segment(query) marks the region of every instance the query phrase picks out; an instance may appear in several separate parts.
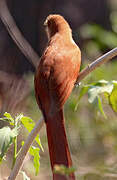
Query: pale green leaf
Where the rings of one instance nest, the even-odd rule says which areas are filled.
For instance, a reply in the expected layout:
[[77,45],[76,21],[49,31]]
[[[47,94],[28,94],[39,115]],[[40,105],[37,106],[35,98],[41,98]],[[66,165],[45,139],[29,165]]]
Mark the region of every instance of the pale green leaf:
[[38,144],[43,152],[44,152],[43,145],[42,147],[41,141],[39,137],[39,135],[37,135],[35,139],[35,140]]
[[28,131],[29,132],[31,132],[35,125],[34,121],[30,118],[25,116],[24,115],[21,119],[21,121],[24,126]]
[[90,86],[86,85],[88,86],[83,86],[79,94],[78,100],[80,100],[81,99],[83,95],[87,93]]
[[110,81],[116,86],[117,85],[117,81],[116,80],[112,80],[114,81]]
[[115,85],[113,90],[110,96],[109,97],[109,102],[112,108],[116,113],[117,111],[117,85]]
[[105,113],[104,113],[102,105],[101,99],[98,95],[98,107],[100,111],[105,118],[107,118]]
[[88,91],[88,101],[91,103],[93,103],[99,94],[106,93],[111,94],[111,93],[113,89],[113,84],[111,83],[106,84],[108,85],[103,86],[99,87],[101,86],[92,86]]
[[[35,125],[35,123],[31,118],[24,116],[21,118],[21,121],[24,126],[28,131],[29,132],[31,132]],[[43,152],[44,150],[41,143],[39,136],[38,134],[35,139],[35,140],[41,148],[42,150]]]
[[5,112],[4,115],[7,119],[11,120],[11,122],[14,122],[14,120],[11,115],[10,113]]
[[10,114],[10,113],[5,112],[4,115],[6,117],[0,118],[0,120],[5,121],[10,123],[10,125],[14,125],[14,120]]
[[104,80],[101,80],[99,81],[89,88],[88,93],[88,99],[89,103],[93,103],[93,104],[97,105],[98,108],[104,117],[106,118],[106,116],[103,110],[102,104],[100,96],[101,94],[105,94],[109,96],[112,92],[113,90],[114,85],[112,81],[109,82]]
[[88,86],[83,86],[80,91],[79,93],[78,100],[78,101],[75,107],[75,112],[77,110],[80,99],[87,93],[90,86],[86,85]]
[[9,127],[5,127],[1,129],[0,130],[0,159],[2,160],[9,147],[13,142],[14,137],[16,137],[18,132],[17,133],[17,129],[15,128],[11,130]]
[[40,161],[40,157],[39,153],[40,149],[36,147],[32,146],[31,146],[29,150],[29,152],[33,157],[33,163],[35,170],[35,174],[37,175],[39,171],[40,164],[39,159]]
[[108,84],[108,81],[107,81],[103,79],[100,80],[95,84],[99,83],[97,84],[101,83],[99,84],[104,85]]
[[[104,93],[108,93],[109,95],[112,91],[113,87],[113,81],[107,82],[109,81],[103,80],[99,80],[99,81],[83,86],[82,87],[80,90],[78,98],[78,102],[75,107],[75,110],[77,110],[78,105],[81,98],[88,92],[88,100],[90,103],[94,103],[92,102],[96,101],[96,99],[98,95],[99,94]],[[115,84],[115,81],[114,82]]]

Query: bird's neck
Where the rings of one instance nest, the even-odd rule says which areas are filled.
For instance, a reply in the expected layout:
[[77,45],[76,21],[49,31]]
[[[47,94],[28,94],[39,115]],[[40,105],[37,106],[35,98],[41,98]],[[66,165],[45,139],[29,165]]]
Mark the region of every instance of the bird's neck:
[[68,24],[66,23],[61,23],[63,22],[57,24],[59,25],[57,27],[53,27],[53,29],[51,30],[47,28],[46,30],[48,38],[49,42],[50,40],[51,39],[53,38],[58,34],[64,37],[64,39],[68,39],[72,38],[72,32]]

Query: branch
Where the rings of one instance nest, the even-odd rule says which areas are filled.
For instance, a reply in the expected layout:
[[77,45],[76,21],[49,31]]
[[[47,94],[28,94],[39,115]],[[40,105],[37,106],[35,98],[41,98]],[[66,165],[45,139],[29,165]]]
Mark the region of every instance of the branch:
[[[29,135],[23,147],[22,148],[22,149],[17,158],[16,161],[15,165],[8,179],[9,180],[15,180],[16,177],[21,167],[25,157],[28,151],[28,150],[34,139],[39,132],[39,131],[42,127],[44,123],[44,119],[42,117],[41,120],[37,122],[37,125],[36,123],[35,127]],[[90,73],[100,66],[106,62],[110,60],[114,57],[117,56],[117,48],[115,48],[113,49],[107,53],[100,57],[83,70],[80,72],[76,83],[80,82],[82,80]]]
[[[23,36],[17,27],[17,26],[10,13],[6,3],[6,0],[0,0],[0,17],[2,21],[10,35],[17,45],[21,51],[25,56],[32,64],[36,69],[39,63],[39,59],[40,59],[38,55],[33,49],[31,46]],[[44,122],[43,118],[41,118],[41,120],[36,123],[35,127],[29,135],[21,151],[18,156],[14,167],[8,179],[9,180],[15,180],[16,177],[21,167],[25,157],[27,153],[30,146],[41,128],[43,126]],[[80,72],[76,83],[80,82],[82,80],[90,73],[100,66],[114,57],[117,56],[117,48],[115,48],[99,58],[88,66],[87,68]]]
[[[17,45],[21,51],[29,61],[33,64],[36,69],[39,63],[39,59],[40,59],[38,55],[33,49],[26,39],[23,36],[19,30],[12,16],[11,15],[7,6],[6,0],[0,0],[0,17],[3,23],[7,29],[8,32]],[[85,76],[86,76],[96,68],[98,67],[107,61],[111,59],[115,56],[117,55],[117,48],[116,48],[102,56],[91,64],[85,69],[80,73],[78,78],[77,81],[78,82],[85,78]]]
[[21,150],[16,160],[16,162],[12,171],[11,172],[10,177],[9,175],[8,180],[15,180],[16,176],[18,175],[19,171],[21,168],[23,164],[24,158],[25,158],[30,146],[31,146],[32,143],[36,136],[39,132],[39,131],[42,127],[44,123],[44,121],[42,117],[37,123],[34,128],[31,132],[26,140],[24,145]]
[[100,57],[94,61],[84,69],[80,72],[76,82],[76,84],[80,82],[82,80],[90,73],[100,66],[106,62],[110,60],[114,57],[117,56],[117,48],[115,48],[113,49]]
[[0,0],[0,17],[8,32],[16,44],[24,55],[31,63],[36,69],[37,67],[39,62],[39,58],[40,59],[38,55],[31,46],[26,39],[25,39],[20,31],[17,26],[13,18],[10,13],[6,3],[6,0]]

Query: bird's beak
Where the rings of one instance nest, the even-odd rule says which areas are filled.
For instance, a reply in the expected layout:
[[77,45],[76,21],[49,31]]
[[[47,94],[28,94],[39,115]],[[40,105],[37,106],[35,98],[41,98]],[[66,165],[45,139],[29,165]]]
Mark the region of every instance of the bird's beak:
[[43,25],[45,26],[43,27],[47,27],[47,21],[46,19]]

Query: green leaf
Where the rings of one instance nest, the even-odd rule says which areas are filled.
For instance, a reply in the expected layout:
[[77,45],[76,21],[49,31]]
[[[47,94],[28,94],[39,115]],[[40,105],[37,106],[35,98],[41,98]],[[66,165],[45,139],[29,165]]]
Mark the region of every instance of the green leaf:
[[16,137],[18,133],[16,128],[12,129],[12,130],[8,127],[3,127],[5,128],[0,129],[0,160],[2,161],[3,158],[7,151],[9,147],[13,142],[14,137]]
[[88,96],[88,101],[91,103],[93,103],[99,94],[103,93],[107,92],[105,93],[111,94],[111,93],[113,89],[113,84],[111,83],[106,84],[108,85],[103,86],[99,87],[101,86],[93,86],[88,90],[88,94],[89,98]]
[[[24,126],[28,131],[29,132],[31,132],[35,125],[35,123],[31,118],[24,116],[21,118],[21,121]],[[35,140],[41,148],[42,150],[43,152],[44,150],[41,143],[39,136],[38,134],[35,139]]]
[[34,121],[30,118],[25,116],[24,115],[21,119],[21,121],[24,126],[28,131],[29,132],[31,132],[35,125]]
[[117,81],[116,80],[112,80],[114,81],[110,81],[116,86],[117,85]]
[[105,113],[104,113],[102,105],[101,99],[98,95],[98,107],[100,111],[105,118],[107,118]]
[[103,110],[102,104],[100,96],[100,94],[105,94],[105,92],[107,96],[108,94],[108,96],[112,93],[114,85],[112,81],[109,82],[104,80],[101,80],[99,81],[92,86],[91,85],[88,91],[88,99],[89,103],[93,103],[93,104],[97,105],[97,106],[104,117],[106,118],[106,116]]
[[14,126],[14,120],[10,114],[10,113],[5,112],[4,115],[6,117],[0,118],[0,120],[5,121],[11,123],[9,124]]
[[5,112],[4,115],[7,119],[11,120],[11,122],[14,122],[14,120],[11,115],[10,113]]
[[[1,121],[9,122],[11,125],[11,121],[9,119],[5,118],[0,118],[0,122]],[[13,125],[15,124],[13,123],[12,123]]]
[[40,164],[39,159],[40,161],[40,157],[39,153],[40,149],[36,147],[32,146],[31,146],[29,150],[30,155],[34,156],[33,157],[33,164],[35,168],[35,174],[37,175],[39,171]]
[[73,167],[69,167],[69,168],[63,165],[55,165],[54,168],[54,173],[65,175],[69,176],[70,174],[75,172],[75,168]]
[[88,94],[89,98],[88,99],[90,103],[93,103],[96,99],[99,93],[100,94],[105,92],[109,94],[111,93],[113,88],[113,84],[117,82],[115,81],[111,81],[109,82],[105,80],[99,80],[99,81],[83,86],[82,87],[80,90],[78,98],[78,102],[75,107],[75,111],[76,111],[80,100],[88,91]]
[[83,95],[87,93],[90,86],[91,85],[87,85],[87,86],[82,87],[81,91],[80,91],[78,100],[80,100],[81,99]]
[[44,152],[43,145],[42,147],[41,141],[39,137],[39,135],[37,135],[35,139],[35,140],[38,144],[43,152]]
[[117,85],[115,85],[113,90],[110,96],[109,97],[109,103],[114,111],[117,112]]
[[90,86],[88,84],[87,86],[83,86],[80,91],[79,94],[78,98],[78,102],[75,107],[75,112],[77,110],[79,103],[80,99],[87,93]]
[[30,180],[30,179],[26,174],[24,171],[19,171],[21,172],[23,176],[23,180]]

